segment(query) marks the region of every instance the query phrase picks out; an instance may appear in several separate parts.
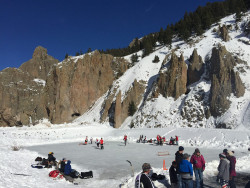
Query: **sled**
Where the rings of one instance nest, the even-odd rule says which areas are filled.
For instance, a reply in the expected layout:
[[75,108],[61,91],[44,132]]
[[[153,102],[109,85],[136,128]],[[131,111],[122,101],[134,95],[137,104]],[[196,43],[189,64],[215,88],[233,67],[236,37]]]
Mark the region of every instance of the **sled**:
[[38,168],[39,169],[44,168],[44,166],[40,164],[32,164],[31,167],[34,168]]
[[164,156],[169,155],[171,154],[167,151],[163,151],[165,152],[158,152],[158,156]]

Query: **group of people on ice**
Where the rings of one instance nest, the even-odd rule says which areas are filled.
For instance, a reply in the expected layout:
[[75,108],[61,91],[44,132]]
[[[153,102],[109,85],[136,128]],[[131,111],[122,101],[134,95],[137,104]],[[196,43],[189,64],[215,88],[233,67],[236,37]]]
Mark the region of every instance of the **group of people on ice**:
[[[195,188],[204,188],[203,179],[203,173],[205,169],[205,160],[199,149],[197,147],[191,157],[188,153],[184,153],[184,147],[180,146],[178,150],[175,154],[175,161],[173,161],[169,171],[170,180],[171,184],[171,188],[194,188],[193,180],[193,176],[195,176]],[[217,181],[222,188],[236,188],[234,180],[236,175],[235,164],[236,166],[236,159],[233,152],[224,148],[223,153],[219,154],[220,163],[217,168],[218,170]],[[149,163],[144,163],[142,167],[142,172],[136,178],[135,183],[135,187],[138,188],[142,187],[147,188],[155,188],[155,186],[149,174],[150,174],[151,167]]]
[[[97,148],[104,149],[104,145],[103,147],[104,144],[104,141],[102,137],[100,140],[97,138],[96,137],[96,142],[95,142],[97,146]],[[82,145],[87,145],[88,143],[88,137],[87,135],[84,141],[84,144]],[[91,136],[90,141],[89,143],[92,144],[93,143],[93,139]]]

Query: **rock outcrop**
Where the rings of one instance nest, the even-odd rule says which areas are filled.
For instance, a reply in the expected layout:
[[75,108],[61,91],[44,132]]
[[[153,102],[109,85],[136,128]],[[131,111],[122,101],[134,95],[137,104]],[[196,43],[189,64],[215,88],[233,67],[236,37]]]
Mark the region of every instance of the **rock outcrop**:
[[230,102],[228,98],[231,94],[232,93],[237,97],[243,96],[245,92],[245,88],[239,76],[238,72],[234,72],[234,67],[236,64],[241,62],[241,60],[237,58],[232,56],[226,49],[224,46],[220,46],[217,48],[213,48],[212,52],[211,63],[211,79],[210,102],[210,107],[211,115],[215,117],[222,115],[229,107],[230,106]]
[[45,80],[47,79],[47,75],[53,65],[57,64],[59,61],[51,56],[50,57],[47,53],[47,49],[44,48],[40,46],[38,46],[34,51],[32,59],[22,64],[19,68],[20,69],[24,72],[25,72],[29,73],[31,77],[38,78]]
[[35,81],[33,77],[19,69],[13,68],[7,68],[0,72],[0,126],[14,126],[33,123],[35,119],[40,119],[46,117],[46,113],[43,113],[43,109],[38,107],[38,106],[43,104],[41,97],[44,86],[43,83]]
[[[123,99],[122,100],[122,95],[120,90],[116,96],[112,95],[109,96],[106,100],[102,115],[102,119],[103,121],[107,119],[107,118],[111,125],[112,125],[116,128],[119,128],[124,121],[128,116],[128,112],[129,104],[133,101],[136,107],[137,106],[138,106],[143,98],[143,95],[145,91],[145,83],[137,82],[139,81],[135,80],[132,85],[132,86],[129,91],[126,92]],[[116,101],[112,102],[114,98],[115,96],[115,100]]]
[[57,60],[47,54],[47,50],[42,47],[37,47],[33,54],[33,58],[27,62],[21,65],[19,69],[13,68],[8,68],[0,72],[0,126],[15,126],[33,124],[43,118],[47,118],[53,123],[58,123],[69,122],[85,112],[99,98],[108,91],[114,80],[123,74],[128,69],[128,63],[122,58],[115,58],[111,55],[101,54],[96,50],[92,55],[85,54],[84,58],[79,58],[77,62],[73,59],[69,58],[59,64]]
[[204,72],[204,66],[201,56],[198,55],[197,50],[198,49],[194,49],[192,56],[190,58],[190,63],[188,67],[187,76],[187,85],[193,84],[194,83],[200,80],[201,77]]
[[19,69],[13,68],[7,68],[0,72],[0,126],[18,126],[24,124],[26,125],[34,122],[39,119],[46,118],[46,110],[44,107],[44,102],[43,91],[47,74],[51,68],[53,66],[59,62],[58,60],[48,55],[46,49],[42,47],[37,47],[34,52],[32,59],[22,65],[21,65]]
[[83,59],[79,59],[75,64],[72,60],[62,63],[62,65],[54,67],[51,72],[47,80],[46,89],[46,95],[47,107],[49,110],[49,119],[54,123],[69,122],[86,112],[93,103],[105,93],[106,93],[112,84],[119,74],[123,74],[127,69],[128,63],[123,59],[119,58],[117,59],[110,55],[106,54],[100,54],[97,50],[91,55],[86,54]]
[[187,66],[184,60],[183,54],[179,59],[173,51],[170,62],[170,65],[167,71],[162,73],[160,73],[158,81],[159,94],[160,93],[165,97],[172,97],[176,99],[183,94],[185,94],[186,90],[187,78]]
[[224,25],[221,27],[219,25],[220,36],[222,37],[223,41],[227,42],[228,41],[231,39],[229,35],[227,27]]

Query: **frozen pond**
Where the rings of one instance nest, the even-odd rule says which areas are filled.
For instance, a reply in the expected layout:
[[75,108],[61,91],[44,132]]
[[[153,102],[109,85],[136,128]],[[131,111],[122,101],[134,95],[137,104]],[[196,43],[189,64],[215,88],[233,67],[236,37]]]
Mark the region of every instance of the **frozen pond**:
[[[98,149],[95,144],[81,145],[78,143],[69,143],[48,145],[44,145],[28,147],[26,148],[30,150],[37,151],[41,155],[46,157],[49,152],[53,151],[55,156],[58,161],[64,157],[72,161],[72,168],[74,168],[80,172],[92,170],[94,174],[94,179],[101,180],[111,180],[117,183],[118,186],[122,178],[127,177],[131,175],[131,169],[129,163],[125,161],[129,159],[132,163],[135,171],[137,173],[141,171],[141,167],[144,162],[150,163],[153,168],[163,168],[163,160],[165,160],[166,166],[168,168],[170,167],[171,163],[175,158],[175,153],[178,149],[178,146],[167,146],[169,145],[160,146],[152,144],[130,143],[125,146],[123,142],[106,142],[104,145],[104,150]],[[223,151],[220,149],[211,149],[199,148],[204,157],[207,163],[213,160],[218,160],[218,154]],[[186,147],[184,153],[192,154],[196,148]],[[162,152],[165,151],[169,151],[170,155],[164,156],[157,156],[158,152]],[[242,153],[244,152],[236,151],[236,157],[240,157],[246,154]]]

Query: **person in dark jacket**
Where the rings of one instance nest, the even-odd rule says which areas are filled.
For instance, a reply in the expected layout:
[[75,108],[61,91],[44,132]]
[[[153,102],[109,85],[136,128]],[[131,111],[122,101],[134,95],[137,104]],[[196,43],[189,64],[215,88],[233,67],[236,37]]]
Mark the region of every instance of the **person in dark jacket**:
[[64,172],[66,163],[66,160],[67,162],[66,158],[63,158],[62,161],[59,162],[60,166],[59,170],[60,172]]
[[142,168],[143,172],[138,175],[137,176],[135,182],[135,188],[142,188],[140,187],[147,188],[156,188],[153,183],[150,177],[149,176],[150,171],[151,169],[151,165],[148,163],[144,163],[142,166]]
[[178,182],[176,169],[177,165],[176,161],[173,161],[171,166],[169,170],[170,181],[171,183],[171,188],[177,188],[178,186]]
[[190,156],[190,155],[186,153],[183,155],[183,159],[179,165],[179,168],[182,180],[182,188],[193,188],[193,168],[191,163],[189,162]]
[[53,152],[49,152],[48,157],[48,162],[49,164],[47,165],[56,165],[56,159],[53,155],[55,154]]
[[180,173],[179,166],[183,158],[184,147],[180,146],[179,149],[175,154],[175,160],[177,164],[176,173],[177,171],[178,184],[178,188],[182,188],[182,179]]
[[236,158],[234,157],[234,153],[232,151],[228,150],[227,154],[227,158],[230,162],[230,166],[229,171],[230,175],[229,173],[229,182],[230,188],[236,188],[235,181],[234,183],[234,179],[236,176],[236,172],[235,168],[236,164]]

